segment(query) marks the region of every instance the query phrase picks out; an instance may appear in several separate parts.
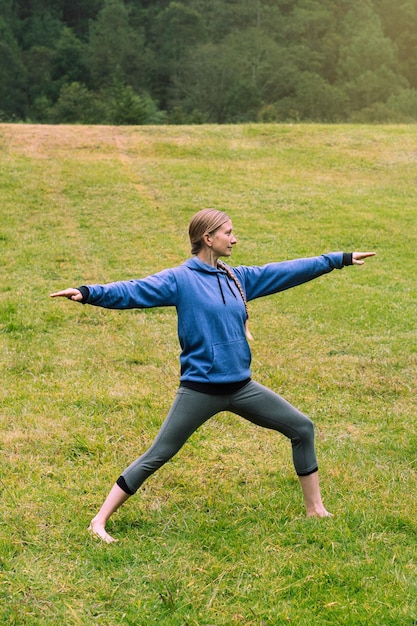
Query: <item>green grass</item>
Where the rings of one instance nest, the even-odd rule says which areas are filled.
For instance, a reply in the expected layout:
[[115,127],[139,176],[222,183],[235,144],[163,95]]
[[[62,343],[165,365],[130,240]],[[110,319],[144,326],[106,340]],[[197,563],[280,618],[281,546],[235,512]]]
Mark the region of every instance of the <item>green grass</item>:
[[[417,127],[408,126],[271,125],[131,128],[20,126],[0,125],[0,261],[1,432],[0,533],[0,622],[5,625],[196,626],[362,625],[407,626],[417,625],[416,382],[417,239],[415,193],[417,182]],[[330,520],[305,520],[299,485],[293,471],[288,440],[257,428],[230,414],[220,414],[199,430],[173,461],[163,467],[112,519],[108,528],[120,542],[104,546],[87,535],[86,527],[121,470],[152,442],[179,384],[175,312],[168,309],[114,312],[49,299],[48,293],[68,286],[138,277],[181,262],[188,256],[187,225],[194,212],[209,205],[230,212],[239,240],[232,262],[258,264],[335,250],[376,250],[378,255],[362,268],[347,268],[298,288],[250,304],[254,378],[278,391],[315,420],[324,504],[336,515]]]

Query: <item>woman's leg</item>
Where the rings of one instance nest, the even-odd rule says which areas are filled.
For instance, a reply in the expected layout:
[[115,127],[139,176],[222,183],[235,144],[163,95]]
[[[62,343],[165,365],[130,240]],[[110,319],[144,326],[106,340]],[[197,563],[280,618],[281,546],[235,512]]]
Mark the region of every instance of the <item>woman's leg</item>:
[[325,517],[332,516],[325,508],[322,501],[319,484],[318,471],[306,476],[299,476],[299,480],[302,488],[305,504],[307,517]]
[[269,389],[251,380],[249,384],[232,396],[232,401],[228,409],[238,414],[252,422],[263,427],[279,431],[291,440],[294,466],[300,481],[305,501],[307,516],[328,516],[321,499],[318,477],[318,467],[314,442],[314,427],[312,421],[283,398]]
[[112,488],[102,506],[96,516],[92,520],[90,524],[89,529],[92,533],[107,543],[111,543],[117,540],[107,533],[105,529],[107,521],[110,517],[130,496],[116,484]]
[[106,543],[110,543],[116,540],[105,531],[106,524],[111,515],[132,495],[133,495],[145,480],[171,458],[175,455],[195,430],[216,413],[223,409],[225,398],[203,394],[186,388],[180,388],[168,415],[151,447],[140,457],[129,466],[121,475],[122,483],[128,489],[129,493],[120,487],[117,483],[113,486],[100,510],[91,522],[89,529]]
[[206,421],[215,414],[222,410],[228,399],[201,393],[187,388],[180,387],[168,415],[151,447],[137,459],[121,474],[131,494],[135,493],[145,480],[175,455],[181,448],[190,436]]

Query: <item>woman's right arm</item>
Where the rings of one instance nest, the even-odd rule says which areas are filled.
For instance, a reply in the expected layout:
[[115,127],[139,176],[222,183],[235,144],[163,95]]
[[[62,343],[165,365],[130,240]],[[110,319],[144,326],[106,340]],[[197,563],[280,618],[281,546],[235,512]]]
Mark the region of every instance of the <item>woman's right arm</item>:
[[74,301],[112,309],[149,308],[163,306],[175,306],[177,299],[177,285],[173,270],[163,270],[163,271],[143,279],[91,285],[74,288],[70,288],[51,294],[51,297],[65,297]]

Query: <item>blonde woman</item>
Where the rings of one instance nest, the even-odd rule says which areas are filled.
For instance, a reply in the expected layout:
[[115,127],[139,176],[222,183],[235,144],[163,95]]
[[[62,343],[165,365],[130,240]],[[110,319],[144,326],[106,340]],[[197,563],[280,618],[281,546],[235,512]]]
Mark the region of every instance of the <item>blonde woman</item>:
[[121,309],[175,306],[178,314],[178,335],[181,348],[180,363],[180,384],[172,406],[153,444],[122,472],[89,527],[90,531],[106,543],[116,541],[105,529],[108,519],[128,498],[134,494],[148,477],[174,456],[197,428],[220,411],[232,412],[257,425],[278,431],[291,441],[294,467],[301,485],[307,516],[330,516],[323,504],[320,492],[317,461],[314,443],[314,426],[310,419],[277,394],[251,379],[247,301],[294,287],[347,265],[362,265],[366,257],[374,256],[373,252],[335,253],[260,266],[241,266],[232,268],[219,258],[229,258],[236,243],[231,220],[226,213],[213,209],[204,209],[193,217],[189,226],[192,257],[181,265],[141,279],[67,289],[51,294],[51,297],[64,297],[76,302],[114,309]]

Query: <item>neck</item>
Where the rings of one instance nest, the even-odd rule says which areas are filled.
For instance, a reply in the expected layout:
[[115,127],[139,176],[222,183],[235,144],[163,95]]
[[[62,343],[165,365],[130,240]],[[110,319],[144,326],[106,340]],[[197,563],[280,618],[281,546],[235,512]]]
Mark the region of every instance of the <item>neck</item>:
[[199,260],[213,267],[217,267],[217,264],[218,258],[213,252],[211,248],[204,248],[206,249],[202,249],[196,256],[200,259]]

